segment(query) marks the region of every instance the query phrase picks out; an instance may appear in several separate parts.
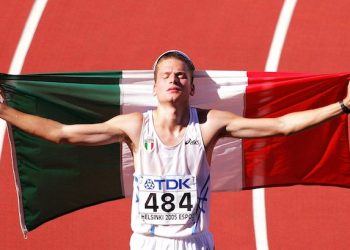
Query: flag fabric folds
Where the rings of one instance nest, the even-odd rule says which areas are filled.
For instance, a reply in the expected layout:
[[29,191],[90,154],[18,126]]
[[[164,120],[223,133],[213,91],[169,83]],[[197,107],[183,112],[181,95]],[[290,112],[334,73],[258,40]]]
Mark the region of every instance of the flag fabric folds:
[[[133,166],[131,153],[126,145],[114,144],[103,146],[86,147],[69,145],[58,145],[32,136],[13,126],[9,126],[9,131],[13,153],[14,168],[16,175],[23,231],[27,232],[52,219],[78,209],[106,201],[122,198],[131,195]],[[238,139],[226,138],[219,141],[214,151],[211,174],[213,189],[219,191],[235,191],[260,187],[282,186],[300,184],[311,184],[350,187],[350,166],[348,128],[348,120],[346,115],[340,115],[320,125],[293,135],[256,139]],[[8,105],[24,112],[52,119],[66,124],[102,122],[120,114],[132,112],[142,112],[157,105],[157,100],[152,96],[153,78],[153,71],[120,71],[112,72],[57,73],[52,74],[0,75],[0,83],[5,100]],[[291,112],[320,107],[341,100],[345,96],[347,83],[350,77],[350,73],[316,75],[310,74],[228,71],[197,71],[194,78],[196,89],[195,95],[191,100],[191,105],[202,108],[212,108],[230,111],[246,117],[276,117]]]
[[[297,184],[312,184],[342,186],[350,187],[348,125],[347,115],[340,115],[325,123],[293,135],[250,140],[244,140],[245,188],[249,188],[273,186],[281,186]],[[345,74],[322,75],[270,74],[266,73],[258,74],[252,72],[247,90],[246,99],[246,110],[245,115],[251,117],[275,117],[292,112],[321,107],[342,100],[346,94],[346,87],[349,77]]]

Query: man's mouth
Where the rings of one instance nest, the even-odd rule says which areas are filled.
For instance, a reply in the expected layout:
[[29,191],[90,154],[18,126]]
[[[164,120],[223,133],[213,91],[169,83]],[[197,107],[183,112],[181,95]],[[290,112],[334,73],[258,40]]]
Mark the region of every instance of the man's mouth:
[[166,90],[169,92],[176,92],[181,91],[181,89],[177,87],[172,87]]

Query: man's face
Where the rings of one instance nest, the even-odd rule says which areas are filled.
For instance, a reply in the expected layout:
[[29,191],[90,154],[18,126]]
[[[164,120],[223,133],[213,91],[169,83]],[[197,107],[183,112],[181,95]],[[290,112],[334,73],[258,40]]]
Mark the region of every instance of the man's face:
[[168,58],[161,61],[158,65],[158,70],[156,76],[156,81],[154,87],[153,94],[157,97],[159,102],[175,102],[188,101],[189,100],[189,96],[194,94],[194,86],[192,83],[192,76],[186,64],[182,61],[176,58]]

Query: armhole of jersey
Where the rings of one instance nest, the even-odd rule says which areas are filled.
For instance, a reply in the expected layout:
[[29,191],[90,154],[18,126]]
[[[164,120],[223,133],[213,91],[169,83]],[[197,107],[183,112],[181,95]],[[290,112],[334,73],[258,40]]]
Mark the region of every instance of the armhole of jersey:
[[200,137],[200,140],[201,146],[205,153],[206,153],[206,152],[203,139],[199,121],[198,112],[197,108],[193,107],[191,107],[191,114],[193,118],[195,125],[196,130],[198,130],[198,133]]
[[210,165],[207,157],[207,154],[203,139],[202,134],[202,132],[200,126],[198,114],[198,110],[194,107],[193,108],[193,116],[197,121],[195,125],[196,129],[196,131],[197,129],[200,137],[200,138],[202,150],[203,150],[206,163],[206,164],[208,168],[209,169],[210,169]]
[[138,152],[135,152],[135,155],[138,154],[137,156],[139,159],[143,145],[143,140],[144,130],[145,126],[146,118],[148,115],[148,111],[147,111],[143,113],[143,118],[142,125],[140,133],[138,149]]

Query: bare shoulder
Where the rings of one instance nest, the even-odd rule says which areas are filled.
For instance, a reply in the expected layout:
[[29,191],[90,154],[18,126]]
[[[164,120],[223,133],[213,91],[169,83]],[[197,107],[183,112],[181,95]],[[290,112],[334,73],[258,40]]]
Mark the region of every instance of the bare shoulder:
[[133,113],[125,114],[116,116],[106,122],[112,130],[119,131],[117,130],[122,131],[122,133],[127,135],[127,138],[125,138],[125,142],[130,146],[138,145],[139,137],[139,136],[141,132],[143,121],[143,114],[139,112],[135,112]]
[[218,110],[214,109],[206,110],[208,109],[197,109],[198,111],[198,115],[200,124],[205,124],[216,127],[225,127],[230,120],[241,117],[237,115],[227,111]]
[[114,127],[118,129],[120,129],[126,132],[136,130],[134,129],[141,128],[142,126],[143,118],[143,114],[139,112],[133,112],[135,113],[124,114],[116,116],[105,122],[108,124],[112,127]]
[[118,115],[114,117],[107,121],[107,123],[113,124],[116,123],[124,122],[129,123],[127,122],[137,123],[141,122],[142,123],[143,118],[143,114],[139,112],[133,112],[133,113]]
[[213,109],[208,110],[206,109],[197,109],[198,113],[199,123],[200,123],[201,131],[204,143],[207,148],[211,148],[216,142],[220,137],[226,136],[226,127],[231,120],[240,116],[238,116],[230,112]]

